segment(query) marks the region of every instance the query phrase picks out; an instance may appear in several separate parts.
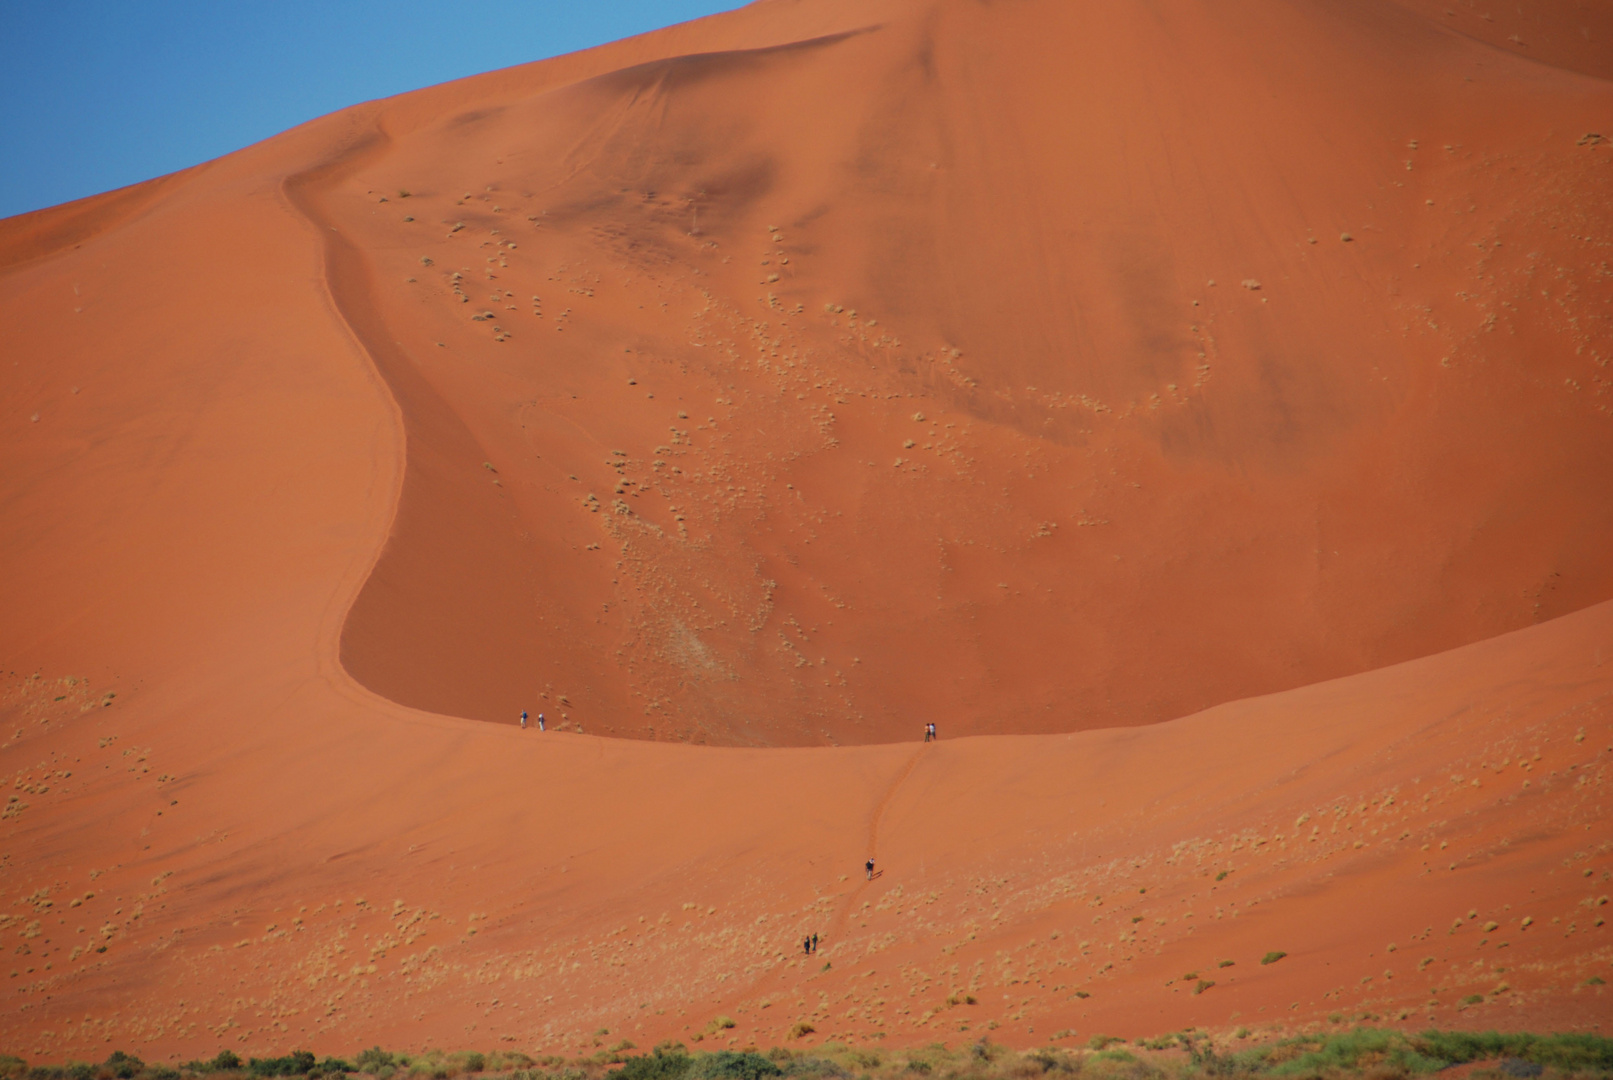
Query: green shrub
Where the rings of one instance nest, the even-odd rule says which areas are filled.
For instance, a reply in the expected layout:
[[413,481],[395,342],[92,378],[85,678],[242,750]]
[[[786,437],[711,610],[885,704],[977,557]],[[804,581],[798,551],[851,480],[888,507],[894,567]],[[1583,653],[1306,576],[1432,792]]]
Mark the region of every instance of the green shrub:
[[651,1054],[629,1057],[624,1060],[621,1067],[608,1074],[609,1080],[682,1080],[689,1072],[693,1060],[680,1047],[676,1050],[666,1049],[658,1045]]
[[[616,1059],[620,1067],[606,1071],[608,1050],[578,1060],[549,1056],[538,1062],[516,1051],[392,1054],[375,1047],[359,1053],[353,1063],[300,1051],[278,1058],[252,1059],[246,1066],[231,1052],[183,1066],[191,1077],[246,1072],[249,1079],[284,1077],[331,1078],[357,1070],[378,1078],[395,1072],[398,1080],[417,1080],[476,1072],[506,1080],[1079,1080],[1269,1080],[1405,1080],[1453,1065],[1490,1061],[1515,1078],[1543,1068],[1556,1077],[1613,1078],[1613,1040],[1599,1035],[1427,1031],[1417,1035],[1362,1026],[1351,1030],[1315,1031],[1253,1046],[1235,1041],[1221,1050],[1207,1033],[1194,1028],[1136,1041],[1152,1051],[1179,1046],[1188,1053],[1142,1061],[1113,1036],[1097,1035],[1088,1040],[1092,1053],[1043,1047],[1020,1052],[984,1040],[950,1049],[942,1042],[895,1052],[834,1042],[810,1050],[728,1051],[691,1054],[681,1042],[665,1041],[648,1054]],[[164,1066],[147,1066],[129,1054],[117,1053],[98,1066],[77,1062],[31,1068],[20,1058],[0,1056],[0,1080],[180,1080],[182,1075]],[[1232,1038],[1248,1038],[1248,1028],[1238,1028]]]
[[761,1080],[766,1077],[781,1076],[784,1071],[767,1058],[753,1052],[720,1051],[706,1055],[702,1055],[696,1059],[694,1068],[689,1075],[698,1080]]
[[378,1045],[369,1049],[361,1051],[355,1059],[356,1071],[373,1075],[378,1073],[384,1068],[392,1067],[397,1064],[392,1054],[382,1050]]
[[530,1069],[536,1064],[532,1058],[525,1054],[518,1051],[500,1051],[489,1056],[489,1067],[492,1071],[499,1072],[511,1069]]
[[1519,1037],[1488,1034],[1430,1032],[1414,1038],[1396,1031],[1363,1027],[1344,1032],[1298,1036],[1242,1051],[1219,1060],[1225,1071],[1284,1076],[1311,1077],[1369,1069],[1379,1072],[1418,1074],[1430,1073],[1450,1065],[1486,1057],[1521,1056]]
[[1025,1062],[1035,1065],[1041,1073],[1071,1073],[1079,1071],[1079,1064],[1066,1053],[1055,1049],[1037,1048],[1026,1052],[1023,1056]]
[[1266,953],[1259,962],[1263,965],[1267,965],[1275,963],[1289,955],[1286,952],[1273,950]]
[[1553,1034],[1544,1036],[1522,1033],[1426,1031],[1412,1039],[1419,1053],[1453,1064],[1489,1059],[1516,1058],[1569,1071],[1613,1071],[1613,1039],[1584,1033]]
[[251,1058],[248,1063],[248,1071],[251,1075],[262,1077],[307,1075],[316,1065],[316,1057],[309,1051],[295,1051],[283,1057],[269,1058]]
[[142,1060],[119,1050],[113,1052],[103,1064],[103,1068],[118,1080],[130,1080],[144,1070],[145,1066]]
[[1128,1051],[1121,1049],[1105,1049],[1093,1055],[1094,1059],[1099,1061],[1132,1064],[1138,1063],[1138,1059]]

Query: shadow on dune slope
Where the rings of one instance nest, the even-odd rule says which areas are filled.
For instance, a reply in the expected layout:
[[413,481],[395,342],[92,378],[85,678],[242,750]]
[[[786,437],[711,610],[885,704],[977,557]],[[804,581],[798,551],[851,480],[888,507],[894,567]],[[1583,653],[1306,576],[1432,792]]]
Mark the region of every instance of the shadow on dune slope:
[[391,146],[318,194],[321,218],[354,245],[338,279],[363,283],[365,338],[379,344],[409,425],[410,473],[392,540],[346,626],[343,662],[377,692],[434,711],[508,722],[524,707],[594,731],[634,737],[778,745],[902,739],[929,718],[956,732],[1045,731],[1158,721],[1212,704],[1427,654],[1565,612],[1612,595],[1608,355],[1613,349],[1588,236],[1606,227],[1610,146],[1581,138],[1610,98],[1607,86],[1467,43],[1392,5],[1115,8],[893,4],[800,44],[617,62],[609,50],[529,70],[376,109]]

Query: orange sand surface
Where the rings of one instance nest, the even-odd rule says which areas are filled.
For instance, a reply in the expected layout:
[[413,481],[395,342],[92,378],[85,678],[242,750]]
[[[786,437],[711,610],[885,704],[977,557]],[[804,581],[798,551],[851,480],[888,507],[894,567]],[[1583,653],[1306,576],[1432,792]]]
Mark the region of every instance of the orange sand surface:
[[[1590,1028],[1606,1021],[1613,836],[1605,795],[1613,738],[1613,175],[1606,27],[1571,4],[1526,4],[1529,47],[1419,3],[767,0],[721,17],[344,111],[176,176],[0,223],[0,780],[0,1049],[57,1059],[122,1046],[152,1057],[438,1045],[569,1053],[713,1031],[703,1046],[844,1038],[1054,1040],[1360,1016],[1446,1026]],[[512,726],[523,707],[550,719],[546,734]]]

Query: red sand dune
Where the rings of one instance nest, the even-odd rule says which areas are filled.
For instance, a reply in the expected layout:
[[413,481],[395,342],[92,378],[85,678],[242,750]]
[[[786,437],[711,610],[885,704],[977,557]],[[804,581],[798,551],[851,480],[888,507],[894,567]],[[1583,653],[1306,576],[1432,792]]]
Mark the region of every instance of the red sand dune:
[[[587,52],[354,108],[172,178],[0,223],[0,310],[11,374],[0,386],[0,655],[6,662],[0,867],[10,964],[0,1046],[54,1058],[128,1044],[151,1057],[367,1044],[592,1049],[600,1027],[643,1044],[734,1017],[720,1044],[777,1041],[804,1018],[824,1037],[1045,1039],[1307,1021],[1334,1013],[1457,1026],[1588,1026],[1603,1020],[1611,837],[1603,793],[1613,741],[1613,394],[1607,249],[1613,192],[1603,29],[1537,3],[1533,52],[1408,3],[1067,4],[772,2]],[[816,929],[832,969],[798,966],[795,941]],[[507,727],[523,706],[567,731]]]

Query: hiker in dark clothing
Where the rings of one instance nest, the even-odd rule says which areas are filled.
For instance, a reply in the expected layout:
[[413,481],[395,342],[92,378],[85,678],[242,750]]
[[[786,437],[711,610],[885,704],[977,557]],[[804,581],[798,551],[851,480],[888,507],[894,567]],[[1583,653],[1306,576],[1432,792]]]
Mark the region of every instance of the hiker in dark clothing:
[[812,951],[812,941],[811,936],[803,939],[803,946],[804,954],[810,955]]
[[520,717],[520,726],[522,730],[525,730],[527,726],[528,714],[526,710],[522,710]]
[[875,861],[873,857],[870,857],[867,861],[865,866],[867,878],[868,880],[872,880],[873,876]]
[[818,943],[819,939],[818,935],[815,933],[811,935],[810,942],[811,947],[810,951],[815,954],[818,949]]

